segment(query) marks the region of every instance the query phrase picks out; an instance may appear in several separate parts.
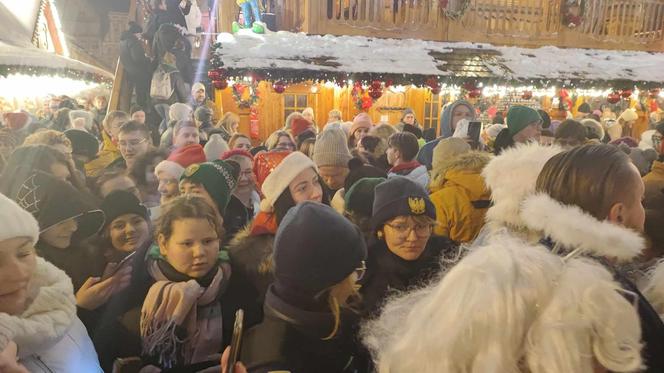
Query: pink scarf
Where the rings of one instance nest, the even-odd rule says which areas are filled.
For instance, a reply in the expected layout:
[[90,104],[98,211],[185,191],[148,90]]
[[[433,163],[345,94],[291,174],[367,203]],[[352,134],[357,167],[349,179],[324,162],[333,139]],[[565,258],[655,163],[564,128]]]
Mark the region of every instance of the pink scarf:
[[[183,282],[174,282],[167,279],[159,268],[156,260],[148,263],[148,270],[156,281],[149,290],[141,310],[140,328],[144,355],[158,357],[159,364],[166,369],[178,365],[187,365],[207,361],[215,354],[219,352],[222,342],[222,326],[221,307],[217,299],[223,283],[228,281],[229,270],[221,266],[208,288],[203,288],[194,280]],[[186,332],[182,338],[181,329]]]

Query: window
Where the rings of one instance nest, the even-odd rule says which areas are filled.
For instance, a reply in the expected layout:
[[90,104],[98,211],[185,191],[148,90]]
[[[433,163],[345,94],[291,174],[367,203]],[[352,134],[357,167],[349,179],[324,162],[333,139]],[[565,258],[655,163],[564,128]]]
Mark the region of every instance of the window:
[[440,100],[438,94],[432,94],[425,102],[425,110],[423,123],[424,129],[433,128],[437,128],[439,120]]
[[283,94],[284,104],[284,120],[289,115],[294,112],[301,112],[308,107],[308,99],[307,94]]

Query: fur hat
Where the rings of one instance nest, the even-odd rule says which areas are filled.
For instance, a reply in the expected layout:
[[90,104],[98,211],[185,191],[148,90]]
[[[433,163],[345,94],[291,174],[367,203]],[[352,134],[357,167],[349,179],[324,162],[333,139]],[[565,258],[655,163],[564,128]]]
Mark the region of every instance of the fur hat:
[[365,128],[369,130],[373,127],[372,123],[371,118],[367,113],[360,113],[353,119],[353,123],[351,128],[349,132],[350,136],[353,136],[356,131],[361,128]]
[[175,162],[186,168],[187,167],[193,164],[206,162],[206,156],[202,146],[198,144],[192,144],[176,149],[170,154],[167,160]]
[[27,211],[22,208],[13,201],[4,195],[0,193],[0,219],[3,223],[0,226],[0,241],[18,237],[29,237],[33,245],[39,240],[39,225],[35,218]]
[[293,299],[311,299],[322,291],[342,281],[361,265],[367,254],[366,244],[359,228],[325,204],[307,201],[299,204],[289,210],[279,225],[274,241],[274,251],[273,255],[274,267],[275,288],[280,295],[294,294]]
[[336,129],[328,129],[320,134],[314,146],[313,159],[318,167],[327,166],[332,166],[347,167],[349,161],[352,157],[348,148],[347,139],[343,131]]
[[376,186],[373,208],[373,215],[371,218],[371,228],[375,231],[387,221],[398,216],[407,215],[421,216],[425,215],[435,220],[436,216],[435,208],[429,197],[427,191],[421,186],[415,182],[403,176],[395,176],[390,178],[386,181]]
[[205,156],[207,161],[211,161],[215,160],[220,159],[221,155],[231,149],[228,144],[223,138],[220,134],[212,134],[205,145],[204,150]]
[[238,181],[240,172],[240,168],[239,164],[233,161],[228,161],[217,160],[198,164],[193,164],[186,168],[180,180],[187,180],[196,183],[201,184],[216,203],[220,214],[224,216],[227,207]]
[[433,151],[432,168],[432,180],[437,178],[440,170],[456,156],[465,153],[469,152],[472,150],[469,144],[464,139],[453,137],[448,137],[450,138],[441,139],[435,147]]
[[305,155],[300,152],[293,152],[286,156],[272,171],[265,179],[262,184],[261,189],[265,198],[261,203],[261,211],[273,211],[275,202],[288,187],[291,181],[307,168],[312,168],[318,172],[316,165]]
[[185,169],[184,167],[177,163],[173,161],[168,160],[164,160],[159,163],[155,168],[155,175],[162,173],[166,173],[175,179],[179,180]]

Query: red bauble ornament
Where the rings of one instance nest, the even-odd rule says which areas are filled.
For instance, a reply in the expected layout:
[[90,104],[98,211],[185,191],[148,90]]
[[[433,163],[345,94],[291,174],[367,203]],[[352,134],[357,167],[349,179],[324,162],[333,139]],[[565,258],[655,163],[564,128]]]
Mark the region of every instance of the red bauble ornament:
[[220,80],[221,76],[221,74],[219,70],[209,70],[208,73],[208,78],[212,81],[216,81]]
[[431,93],[435,95],[439,94],[441,91],[441,87],[439,86],[435,87],[432,87],[431,89]]
[[379,99],[382,95],[382,90],[378,89],[371,89],[368,94],[369,94],[370,97],[375,100]]
[[276,93],[281,94],[284,92],[285,92],[286,86],[284,82],[282,81],[278,81],[273,84],[273,88]]
[[522,99],[526,100],[530,100],[533,96],[533,92],[531,91],[524,91],[522,95]]
[[482,93],[480,89],[476,88],[468,92],[468,97],[472,98],[476,98],[480,97]]
[[222,80],[213,80],[212,83],[215,89],[219,89],[222,90],[227,88],[228,86],[228,81],[224,79],[220,79]]
[[378,90],[382,88],[382,82],[377,80],[374,80],[371,84],[371,88],[375,90]]
[[613,92],[608,95],[607,100],[610,104],[615,104],[619,102],[621,98],[619,94],[617,92]]
[[393,85],[393,80],[391,79],[389,79],[385,81],[385,88],[387,88]]
[[631,89],[625,89],[627,90],[622,90],[620,93],[621,97],[626,99],[631,97],[633,92],[632,91]]

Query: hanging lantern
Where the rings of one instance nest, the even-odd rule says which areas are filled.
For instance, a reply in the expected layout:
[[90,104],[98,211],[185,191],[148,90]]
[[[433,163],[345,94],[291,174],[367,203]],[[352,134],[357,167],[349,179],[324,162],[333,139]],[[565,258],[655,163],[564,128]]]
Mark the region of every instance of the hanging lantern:
[[226,79],[223,79],[219,80],[213,80],[212,83],[215,89],[219,89],[222,90],[227,88],[228,86],[228,82]]
[[610,104],[615,104],[619,102],[621,98],[620,94],[616,92],[613,92],[608,95],[607,100]]
[[522,99],[527,100],[533,99],[532,98],[533,96],[533,92],[531,91],[524,91],[522,94]]
[[282,81],[278,81],[273,84],[273,88],[276,93],[281,94],[285,92],[286,86],[284,82]]
[[651,99],[655,99],[659,97],[660,91],[659,89],[651,89],[649,92],[649,96]]
[[627,99],[631,97],[633,93],[631,89],[621,90],[620,94],[622,98]]
[[476,88],[468,92],[468,97],[473,98],[478,98],[481,96],[482,92],[480,89]]

